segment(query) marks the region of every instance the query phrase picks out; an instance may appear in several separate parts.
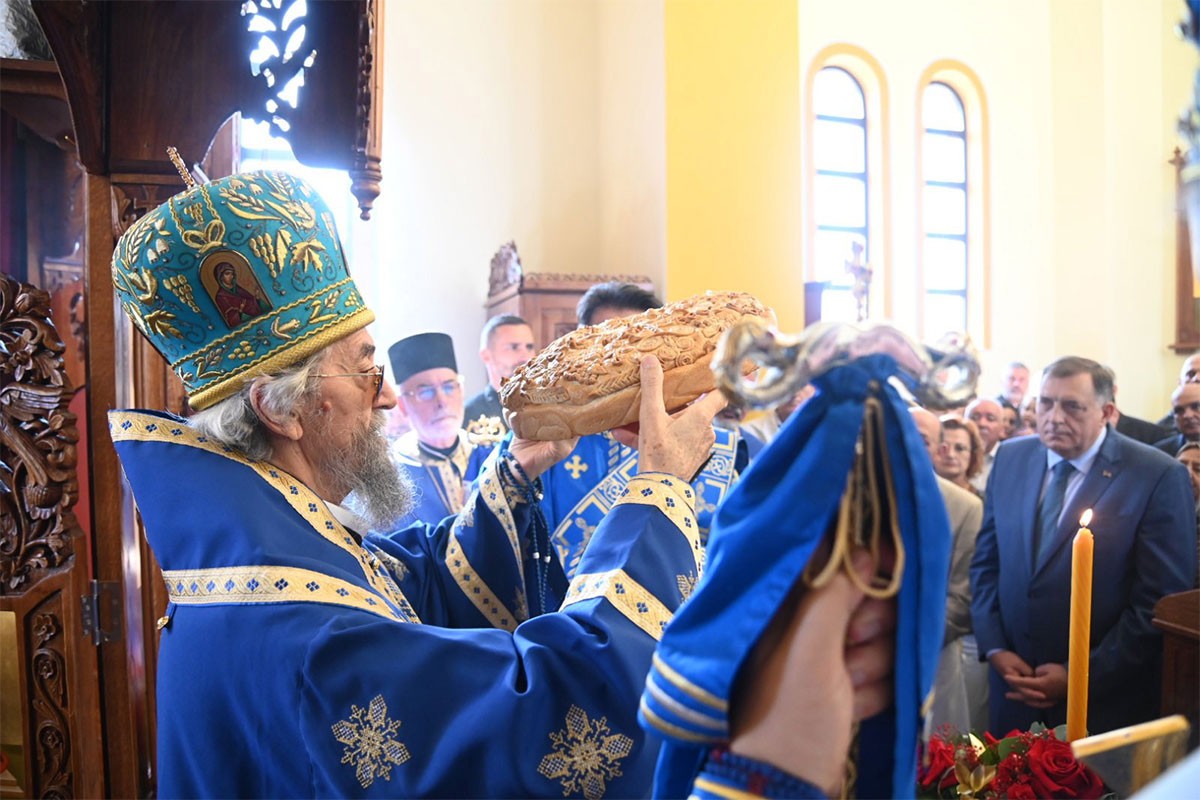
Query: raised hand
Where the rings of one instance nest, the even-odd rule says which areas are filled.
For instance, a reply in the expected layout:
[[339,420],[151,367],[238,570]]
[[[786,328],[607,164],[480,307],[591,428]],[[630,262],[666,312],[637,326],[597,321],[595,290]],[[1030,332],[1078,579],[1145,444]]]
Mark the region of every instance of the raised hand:
[[569,455],[578,444],[578,437],[553,441],[542,441],[528,440],[515,437],[509,445],[509,452],[518,461],[531,481]]
[[[644,357],[640,365],[641,395],[637,441],[639,472],[665,472],[689,481],[710,456],[710,450],[715,440],[712,421],[715,416],[728,402],[718,391],[704,395],[686,408],[672,415],[668,414],[663,397],[663,371],[656,357],[650,355]],[[618,436],[618,440],[625,441],[628,437]]]

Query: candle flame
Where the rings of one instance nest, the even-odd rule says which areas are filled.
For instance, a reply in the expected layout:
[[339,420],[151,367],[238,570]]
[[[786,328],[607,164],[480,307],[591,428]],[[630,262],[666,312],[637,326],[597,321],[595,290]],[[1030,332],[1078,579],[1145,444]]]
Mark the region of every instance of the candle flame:
[[1080,521],[1080,527],[1087,527],[1092,519],[1093,513],[1091,508],[1085,510],[1081,516]]

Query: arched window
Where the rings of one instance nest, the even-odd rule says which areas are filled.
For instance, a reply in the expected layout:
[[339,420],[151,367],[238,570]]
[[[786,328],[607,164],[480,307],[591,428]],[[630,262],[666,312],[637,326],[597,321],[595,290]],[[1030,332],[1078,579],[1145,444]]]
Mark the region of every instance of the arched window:
[[967,123],[963,103],[957,92],[945,83],[934,81],[923,89],[921,157],[924,297],[922,325],[927,337],[936,337],[948,331],[966,331],[968,327],[969,246]]
[[869,263],[869,240],[870,218],[869,199],[870,167],[868,153],[868,121],[866,101],[861,84],[848,70],[835,66],[821,68],[814,78],[812,93],[813,124],[812,131],[812,162],[814,173],[812,210],[815,226],[811,279],[825,283],[822,293],[821,319],[836,321],[854,321],[856,317],[855,301],[851,294],[853,279],[847,269],[847,262]]
[[990,347],[989,272],[990,251],[988,125],[986,99],[979,78],[963,63],[941,60],[929,66],[918,81],[917,148],[918,179],[922,197],[917,209],[918,259],[916,297],[919,309],[917,321],[923,338],[933,340],[948,331],[967,331],[978,346]]

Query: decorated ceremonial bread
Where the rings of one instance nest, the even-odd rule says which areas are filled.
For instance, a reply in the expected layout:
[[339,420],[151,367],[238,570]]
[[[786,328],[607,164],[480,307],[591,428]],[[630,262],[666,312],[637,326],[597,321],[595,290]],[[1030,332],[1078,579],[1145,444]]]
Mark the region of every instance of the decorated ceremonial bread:
[[769,310],[750,294],[731,292],[709,292],[637,314],[578,329],[558,339],[522,367],[502,386],[499,394],[513,432],[522,439],[555,440],[596,433],[629,424],[638,420],[640,397],[640,362],[646,354],[656,355],[664,370],[663,396],[668,409],[678,409],[716,387],[710,363],[722,333],[735,324],[749,317],[772,318]]

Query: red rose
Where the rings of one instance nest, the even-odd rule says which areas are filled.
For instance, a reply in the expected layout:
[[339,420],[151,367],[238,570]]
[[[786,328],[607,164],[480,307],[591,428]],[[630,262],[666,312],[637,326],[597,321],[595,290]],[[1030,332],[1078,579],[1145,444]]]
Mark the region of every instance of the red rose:
[[[930,738],[926,752],[926,760],[928,765],[922,770],[920,778],[920,786],[927,789],[936,786],[941,788],[958,782],[953,773],[955,749],[937,736]],[[947,774],[950,784],[946,784]]]
[[1014,783],[1008,789],[1006,794],[1007,800],[1037,800],[1037,796],[1031,786],[1026,783]]
[[1069,744],[1048,735],[1034,741],[1027,754],[1032,787],[1038,797],[1099,799],[1104,792],[1103,784],[1094,773],[1076,760]]

